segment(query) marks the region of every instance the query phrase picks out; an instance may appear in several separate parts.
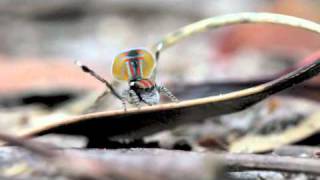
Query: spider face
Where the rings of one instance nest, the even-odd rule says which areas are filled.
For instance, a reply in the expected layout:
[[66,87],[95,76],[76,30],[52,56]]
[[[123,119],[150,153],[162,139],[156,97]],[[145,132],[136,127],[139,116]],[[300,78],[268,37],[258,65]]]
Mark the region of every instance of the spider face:
[[147,104],[149,105],[153,105],[161,103],[160,102],[160,95],[158,91],[157,91],[156,88],[153,89],[149,91],[144,91],[140,92],[140,96],[142,101]]
[[145,103],[145,104],[152,105],[158,104],[160,101],[160,96],[159,92],[155,83],[149,79],[141,79],[143,80],[132,81],[129,83],[129,87],[131,91],[132,89],[138,97],[140,102],[141,101]]

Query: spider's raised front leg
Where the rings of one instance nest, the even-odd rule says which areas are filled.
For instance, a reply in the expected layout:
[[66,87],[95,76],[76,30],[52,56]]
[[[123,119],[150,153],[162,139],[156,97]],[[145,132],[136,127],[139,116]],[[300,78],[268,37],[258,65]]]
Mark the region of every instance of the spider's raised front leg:
[[165,87],[161,85],[157,85],[157,89],[159,92],[160,93],[164,95],[165,95],[170,98],[170,100],[174,102],[178,102],[179,100]]
[[[79,66],[80,66],[83,71],[91,75],[97,79],[98,80],[105,84],[113,95],[120,100],[121,100],[122,103],[125,111],[126,111],[126,103],[124,98],[120,95],[119,94],[108,81],[103,78],[95,72],[88,67],[84,65],[83,65],[78,61],[74,62]],[[107,89],[104,93],[97,98],[96,102],[98,101],[108,93]]]

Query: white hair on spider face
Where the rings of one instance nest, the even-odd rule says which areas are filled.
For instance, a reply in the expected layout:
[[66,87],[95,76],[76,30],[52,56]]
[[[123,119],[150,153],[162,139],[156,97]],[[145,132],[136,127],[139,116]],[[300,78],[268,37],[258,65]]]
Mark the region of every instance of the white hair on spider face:
[[140,93],[140,95],[141,99],[147,103],[148,104],[152,105],[159,104],[160,102],[160,95],[156,88],[155,88],[150,91],[144,91]]

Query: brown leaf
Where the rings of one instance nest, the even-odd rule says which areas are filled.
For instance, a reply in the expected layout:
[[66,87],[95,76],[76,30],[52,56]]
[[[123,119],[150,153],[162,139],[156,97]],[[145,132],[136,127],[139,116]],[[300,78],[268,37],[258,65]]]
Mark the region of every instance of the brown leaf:
[[177,103],[162,104],[149,107],[144,107],[140,109],[128,109],[127,112],[120,110],[95,113],[78,116],[71,118],[49,123],[44,122],[35,127],[30,128],[17,133],[21,136],[32,136],[50,133],[58,133],[84,135],[90,138],[97,139],[101,139],[115,137],[120,137],[139,138],[166,129],[170,129],[182,124],[201,121],[208,117],[217,116],[239,111],[249,107],[254,104],[274,94],[310,78],[316,75],[320,72],[320,59],[312,64],[281,77],[275,80],[261,85],[227,94],[192,100],[184,101]]

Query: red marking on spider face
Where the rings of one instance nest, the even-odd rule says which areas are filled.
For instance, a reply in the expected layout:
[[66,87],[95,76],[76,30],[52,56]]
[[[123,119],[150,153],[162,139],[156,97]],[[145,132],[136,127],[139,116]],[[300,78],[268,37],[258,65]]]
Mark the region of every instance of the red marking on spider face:
[[[132,58],[128,58],[125,60],[127,63],[132,76],[131,79],[141,79],[142,73],[141,64],[144,59],[144,57],[134,57]],[[136,66],[135,66],[131,63],[135,63]]]
[[147,82],[149,81],[143,80],[139,81],[142,83],[144,87],[149,87],[151,85]]
[[141,61],[137,59],[136,58],[137,63],[136,72],[137,72],[137,76],[140,77],[141,77],[141,72],[140,63],[143,63],[138,61]]
[[151,88],[155,86],[155,83],[148,79],[144,79],[140,80],[136,82],[139,88],[144,89],[146,89]]
[[129,63],[128,63],[131,74],[133,77],[134,79],[135,75],[134,68],[130,62],[129,60]]

